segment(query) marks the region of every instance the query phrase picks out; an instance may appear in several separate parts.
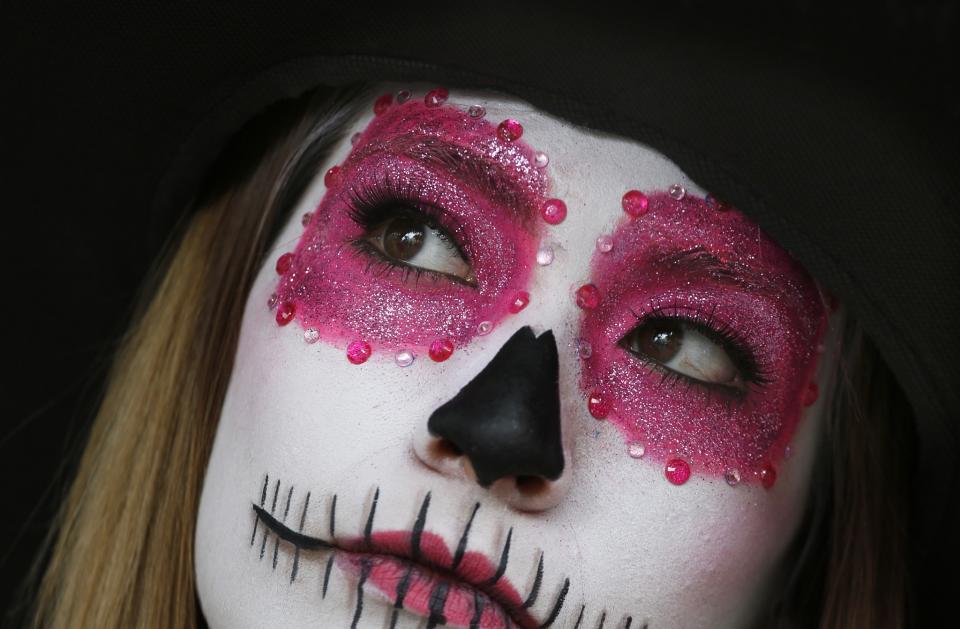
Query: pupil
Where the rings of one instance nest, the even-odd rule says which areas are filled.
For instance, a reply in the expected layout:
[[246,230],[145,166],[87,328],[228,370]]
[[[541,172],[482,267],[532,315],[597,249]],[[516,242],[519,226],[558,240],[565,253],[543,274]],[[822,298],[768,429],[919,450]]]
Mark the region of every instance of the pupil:
[[658,362],[664,363],[668,362],[675,357],[681,348],[683,332],[682,328],[677,322],[662,321],[648,324],[637,330],[637,350]]
[[426,226],[422,222],[410,217],[399,217],[392,220],[387,226],[384,232],[384,250],[387,255],[399,260],[408,260],[416,255],[423,247]]

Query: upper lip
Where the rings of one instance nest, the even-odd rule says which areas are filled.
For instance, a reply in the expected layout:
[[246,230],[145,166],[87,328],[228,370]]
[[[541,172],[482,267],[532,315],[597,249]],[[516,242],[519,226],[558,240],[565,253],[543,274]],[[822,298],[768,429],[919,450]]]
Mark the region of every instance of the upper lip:
[[[303,549],[319,549],[326,548],[354,554],[372,554],[396,558],[425,568],[436,573],[441,577],[466,584],[482,593],[504,609],[514,623],[526,629],[533,629],[539,626],[539,622],[528,611],[516,589],[504,574],[508,556],[512,531],[508,534],[501,557],[497,563],[476,550],[465,553],[460,543],[450,563],[445,565],[442,559],[450,556],[449,545],[438,535],[420,530],[381,532],[348,539],[324,540],[293,531],[257,504],[253,504],[253,508],[266,525],[279,537]],[[494,572],[486,578],[473,562],[470,572],[466,570],[462,559],[468,554],[485,559]]]

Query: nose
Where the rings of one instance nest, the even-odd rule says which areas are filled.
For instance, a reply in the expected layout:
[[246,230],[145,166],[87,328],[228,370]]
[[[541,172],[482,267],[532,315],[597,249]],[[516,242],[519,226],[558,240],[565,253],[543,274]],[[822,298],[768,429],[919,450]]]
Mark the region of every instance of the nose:
[[528,326],[517,331],[498,352],[485,368],[453,397],[434,411],[428,419],[426,443],[419,443],[415,449],[419,458],[430,467],[448,475],[461,475],[502,496],[509,503],[522,510],[543,510],[557,503],[563,492],[565,464],[561,428],[557,345],[552,332],[548,331],[537,337]]

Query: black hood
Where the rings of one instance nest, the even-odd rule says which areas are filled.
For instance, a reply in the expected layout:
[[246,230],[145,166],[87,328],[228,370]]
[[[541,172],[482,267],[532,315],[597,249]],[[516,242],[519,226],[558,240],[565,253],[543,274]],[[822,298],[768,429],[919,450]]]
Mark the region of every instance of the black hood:
[[[3,201],[8,221],[21,214],[31,234],[12,226],[4,230],[23,276],[15,281],[9,329],[36,325],[41,356],[27,357],[26,369],[58,371],[56,356],[68,347],[88,348],[120,323],[135,286],[232,133],[266,106],[319,84],[337,85],[361,81],[419,81],[502,90],[577,124],[634,138],[664,153],[699,185],[740,208],[805,265],[862,323],[912,402],[919,445],[915,490],[921,525],[914,534],[924,542],[921,565],[933,567],[956,547],[957,456],[960,409],[960,302],[957,291],[960,237],[956,78],[956,11],[943,2],[920,9],[886,3],[884,15],[859,15],[802,3],[748,20],[712,9],[710,14],[651,12],[571,14],[545,7],[458,3],[455,11],[344,12],[309,2],[269,3],[259,10],[233,4],[115,3],[67,3],[56,10],[29,3],[3,10]],[[924,606],[945,594],[934,580],[919,587]]]

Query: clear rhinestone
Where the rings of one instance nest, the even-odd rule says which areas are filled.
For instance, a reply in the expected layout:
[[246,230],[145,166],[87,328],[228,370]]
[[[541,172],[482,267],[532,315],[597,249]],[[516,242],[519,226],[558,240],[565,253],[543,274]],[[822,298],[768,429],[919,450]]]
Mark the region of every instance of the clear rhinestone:
[[407,367],[411,365],[415,360],[415,356],[412,351],[408,350],[403,350],[398,352],[395,356],[395,361],[398,366],[403,367]]
[[553,248],[548,246],[544,246],[538,249],[536,256],[537,263],[542,266],[550,265],[554,260],[555,254]]
[[596,239],[596,248],[599,252],[604,253],[609,253],[613,248],[614,244],[613,240],[610,236],[606,235],[602,235]]
[[643,457],[645,453],[645,448],[644,444],[638,441],[634,441],[629,443],[628,448],[628,452],[629,456],[633,458],[638,459]]
[[278,299],[278,295],[276,293],[272,293],[268,300],[268,307],[271,311],[277,306]]
[[577,343],[577,351],[579,356],[583,359],[589,359],[592,355],[592,346],[589,342],[584,339],[579,339]]
[[489,334],[493,328],[493,323],[490,321],[483,321],[478,324],[477,329],[477,333],[482,336]]
[[396,102],[401,104],[409,100],[411,96],[411,91],[403,89],[398,91],[395,96],[396,98]]
[[726,483],[730,486],[734,486],[738,485],[741,481],[741,476],[740,472],[736,469],[731,468],[726,470],[724,474],[724,479]]
[[304,331],[304,339],[306,343],[311,344],[316,343],[319,339],[319,331],[315,328],[310,328]]
[[354,145],[358,142],[361,136],[361,132],[355,132],[351,137],[351,144]]
[[546,167],[549,163],[549,159],[547,155],[541,151],[537,151],[534,156],[534,163],[537,167],[542,168]]
[[312,217],[312,213],[308,212],[302,216],[301,221],[302,226],[306,227],[309,223]]
[[671,198],[678,201],[683,199],[685,197],[686,191],[682,185],[678,184],[672,184],[668,190],[668,193]]
[[475,118],[480,118],[484,116],[486,112],[484,106],[474,104],[468,108],[468,113],[470,117]]

